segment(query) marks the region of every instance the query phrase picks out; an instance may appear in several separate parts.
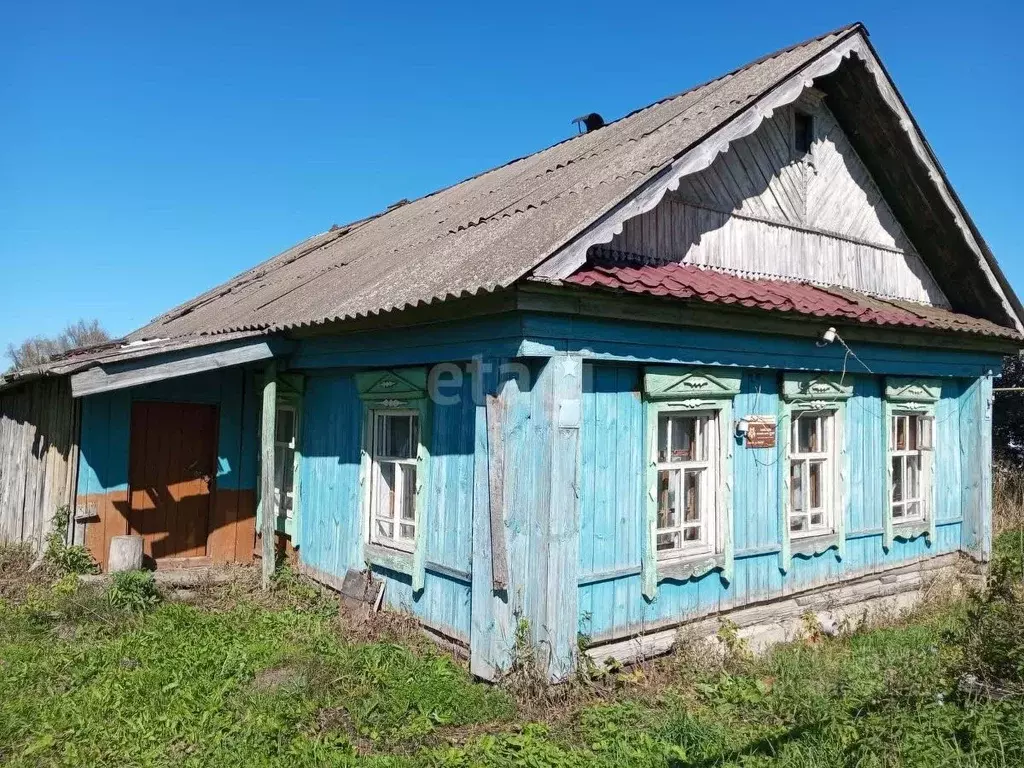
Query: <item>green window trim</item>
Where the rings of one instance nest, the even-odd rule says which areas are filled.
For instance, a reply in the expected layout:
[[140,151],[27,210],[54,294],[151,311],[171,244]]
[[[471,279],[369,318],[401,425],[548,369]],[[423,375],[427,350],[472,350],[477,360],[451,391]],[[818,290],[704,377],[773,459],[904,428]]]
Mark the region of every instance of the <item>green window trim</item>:
[[[779,479],[782,545],[780,552],[780,570],[785,573],[791,569],[793,555],[818,556],[831,549],[836,549],[836,559],[842,560],[846,554],[847,479],[850,475],[845,431],[846,403],[853,393],[853,386],[843,375],[828,373],[784,373],[782,383],[777,441],[779,456]],[[836,466],[832,469],[834,480],[832,499],[833,531],[825,534],[801,537],[792,537],[790,529],[790,458],[789,453],[793,413],[802,411],[831,411],[833,415],[833,439]]]
[[[280,374],[276,377],[277,389],[276,406],[290,406],[295,412],[295,448],[293,462],[293,489],[292,516],[276,515],[275,530],[286,535],[291,539],[293,547],[301,547],[300,488],[300,470],[302,458],[301,450],[302,430],[302,409],[305,378],[302,374]],[[262,530],[263,500],[258,497],[256,513],[256,531]],[[257,489],[262,489],[261,468],[257,472]],[[263,378],[257,377],[259,387]]]
[[[883,491],[883,547],[888,551],[896,538],[909,539],[924,535],[930,547],[936,541],[937,525],[935,502],[934,442],[937,438],[934,422],[937,404],[941,396],[941,380],[909,377],[885,377],[882,433],[886,480]],[[933,442],[931,461],[922,467],[922,485],[924,492],[924,520],[898,524],[892,517],[892,493],[893,475],[890,455],[891,445],[891,421],[894,414],[901,411],[918,414],[933,419],[931,438]]]
[[[411,578],[413,592],[420,592],[424,589],[427,534],[429,522],[429,481],[432,416],[431,402],[428,396],[426,368],[404,368],[356,373],[355,379],[358,395],[364,405],[360,470],[360,512],[363,529],[364,557],[366,562],[408,574]],[[389,549],[371,543],[370,530],[371,502],[369,482],[372,462],[373,414],[389,411],[403,412],[414,411],[419,415],[419,441],[416,458],[416,521],[415,542],[412,553]],[[411,560],[408,570],[404,564]]]
[[[644,529],[641,571],[643,596],[649,600],[655,600],[658,584],[665,579],[682,580],[700,577],[718,568],[724,581],[732,581],[734,569],[734,550],[732,488],[732,463],[735,439],[733,416],[733,398],[739,393],[741,376],[738,370],[719,368],[699,368],[680,366],[647,366],[643,378],[645,403],[644,452],[645,481],[644,508]],[[718,428],[717,451],[718,464],[715,514],[721,527],[717,535],[719,546],[710,554],[684,556],[672,561],[659,561],[657,550],[657,446],[659,417],[663,412],[715,412]]]

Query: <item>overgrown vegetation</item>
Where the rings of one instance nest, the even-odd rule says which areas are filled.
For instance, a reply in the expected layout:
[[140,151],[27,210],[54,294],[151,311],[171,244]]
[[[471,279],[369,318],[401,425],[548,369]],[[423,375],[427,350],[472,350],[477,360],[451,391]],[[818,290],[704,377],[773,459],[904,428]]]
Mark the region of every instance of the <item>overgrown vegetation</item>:
[[54,516],[52,529],[46,539],[45,560],[50,570],[60,576],[68,574],[88,574],[97,573],[99,569],[87,548],[81,545],[68,545],[67,540],[71,514],[70,506],[61,506]]
[[[526,622],[519,623],[516,662],[500,687],[473,683],[462,664],[423,639],[409,620],[397,614],[359,615],[340,612],[336,599],[282,568],[269,597],[247,581],[201,588],[187,604],[159,598],[149,574],[123,574],[104,588],[55,571],[20,590],[0,593],[0,763],[13,766],[192,765],[541,766],[784,766],[1024,766],[1024,598],[1021,584],[1020,531],[1003,531],[986,591],[834,638],[808,618],[803,639],[758,658],[751,655],[735,628],[723,622],[717,652],[683,639],[674,654],[631,668],[585,666],[578,679],[553,689],[540,682]],[[0,551],[0,579],[17,579],[32,559],[20,550]]]

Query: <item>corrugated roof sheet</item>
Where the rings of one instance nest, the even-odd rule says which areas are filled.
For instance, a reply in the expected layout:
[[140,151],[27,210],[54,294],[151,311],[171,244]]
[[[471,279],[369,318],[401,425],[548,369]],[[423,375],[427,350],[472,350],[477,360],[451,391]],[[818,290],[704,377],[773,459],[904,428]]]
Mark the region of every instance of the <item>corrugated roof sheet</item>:
[[278,330],[360,316],[482,292],[512,284],[666,166],[675,157],[743,110],[750,102],[861,27],[853,25],[770,55],[714,81],[641,109],[594,132],[589,132],[364,221],[317,235],[203,295],[163,315],[130,336],[135,339],[250,330]]
[[631,293],[740,306],[747,308],[789,313],[882,326],[900,326],[962,332],[1013,339],[1022,338],[1017,332],[991,322],[939,308],[903,301],[883,300],[843,288],[821,287],[806,282],[748,278],[693,265],[673,263],[660,265],[631,266],[624,264],[587,264],[566,281],[581,286],[627,291]]

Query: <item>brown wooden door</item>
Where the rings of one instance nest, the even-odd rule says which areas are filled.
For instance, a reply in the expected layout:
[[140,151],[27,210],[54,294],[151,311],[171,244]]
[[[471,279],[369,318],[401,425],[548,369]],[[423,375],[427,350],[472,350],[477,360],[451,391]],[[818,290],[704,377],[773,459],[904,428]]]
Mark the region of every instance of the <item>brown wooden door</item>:
[[145,555],[165,567],[200,565],[206,554],[210,515],[211,487],[215,473],[217,410],[216,406],[160,402],[135,402],[132,409],[129,485],[129,533],[143,535]]

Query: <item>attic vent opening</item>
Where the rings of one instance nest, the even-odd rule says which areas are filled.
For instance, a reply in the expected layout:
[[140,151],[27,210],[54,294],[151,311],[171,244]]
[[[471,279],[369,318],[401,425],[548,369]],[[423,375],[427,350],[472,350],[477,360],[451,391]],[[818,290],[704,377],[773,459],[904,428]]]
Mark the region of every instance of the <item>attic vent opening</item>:
[[794,151],[798,158],[802,158],[809,154],[813,140],[814,132],[813,117],[809,114],[797,110],[794,114],[794,132],[793,143]]
[[572,122],[577,126],[579,133],[588,133],[604,127],[605,121],[599,113],[594,112],[586,115],[575,118]]

